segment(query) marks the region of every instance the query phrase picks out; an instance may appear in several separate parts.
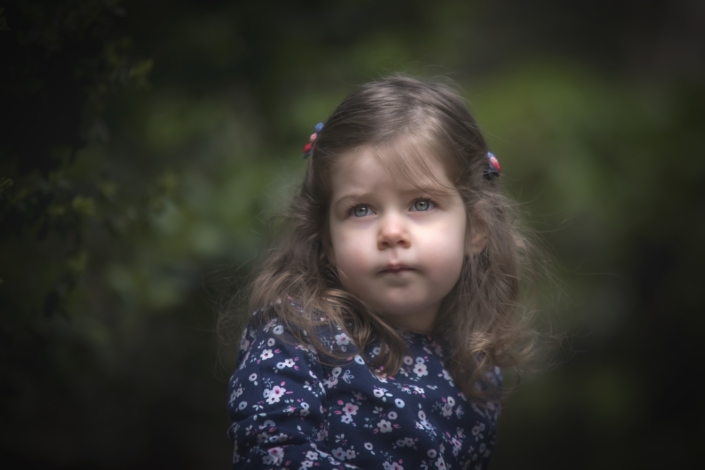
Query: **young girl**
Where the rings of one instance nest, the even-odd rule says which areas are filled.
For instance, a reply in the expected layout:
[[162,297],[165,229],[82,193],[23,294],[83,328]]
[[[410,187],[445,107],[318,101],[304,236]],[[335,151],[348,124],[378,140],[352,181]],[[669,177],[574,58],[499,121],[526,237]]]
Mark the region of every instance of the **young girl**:
[[345,99],[323,125],[319,124],[305,150],[308,161],[303,183],[286,216],[284,235],[253,281],[250,306],[254,313],[242,337],[237,370],[231,378],[229,392],[230,436],[234,444],[234,468],[403,469],[486,469],[496,440],[502,378],[499,367],[518,366],[526,351],[517,347],[526,331],[518,320],[519,262],[526,245],[513,226],[508,202],[496,186],[500,168],[461,98],[445,86],[398,76],[363,86]]

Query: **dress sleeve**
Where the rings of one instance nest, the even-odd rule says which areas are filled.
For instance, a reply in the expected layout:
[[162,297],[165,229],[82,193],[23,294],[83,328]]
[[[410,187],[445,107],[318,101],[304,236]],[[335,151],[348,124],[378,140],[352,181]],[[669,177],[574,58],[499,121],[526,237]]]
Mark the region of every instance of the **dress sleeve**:
[[248,327],[243,334],[237,368],[230,381],[228,409],[232,424],[228,433],[234,445],[233,467],[239,470],[268,468],[277,469],[294,469],[316,467],[317,470],[358,468],[334,459],[326,446],[325,405],[324,372],[315,353],[304,345],[296,343],[275,320],[260,328]]

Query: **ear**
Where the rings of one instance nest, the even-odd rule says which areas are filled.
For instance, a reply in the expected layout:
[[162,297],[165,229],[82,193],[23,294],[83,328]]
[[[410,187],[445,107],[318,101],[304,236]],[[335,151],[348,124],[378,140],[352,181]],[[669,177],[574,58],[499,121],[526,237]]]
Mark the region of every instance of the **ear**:
[[489,236],[489,230],[485,221],[478,217],[474,217],[471,222],[471,236],[467,239],[466,255],[471,256],[476,256],[484,250],[487,245]]

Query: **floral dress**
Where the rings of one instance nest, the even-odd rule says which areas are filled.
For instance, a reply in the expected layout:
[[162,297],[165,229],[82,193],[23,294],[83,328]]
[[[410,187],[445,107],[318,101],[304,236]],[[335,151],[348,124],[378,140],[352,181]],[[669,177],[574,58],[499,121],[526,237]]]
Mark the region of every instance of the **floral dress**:
[[[312,347],[294,341],[278,321],[274,320],[263,326],[255,327],[252,321],[245,331],[241,343],[237,369],[230,380],[228,410],[233,423],[228,433],[234,444],[233,469],[364,469],[403,470],[486,469],[496,439],[499,404],[491,402],[482,407],[467,400],[444,367],[442,347],[429,336],[410,332],[404,333],[408,348],[401,370],[393,376],[378,376],[370,370],[345,332],[341,330],[318,336],[322,343],[349,354],[348,361],[336,366],[322,365]],[[490,379],[501,385],[501,373],[496,369]],[[368,353],[372,359],[379,354],[379,347],[372,346]]]

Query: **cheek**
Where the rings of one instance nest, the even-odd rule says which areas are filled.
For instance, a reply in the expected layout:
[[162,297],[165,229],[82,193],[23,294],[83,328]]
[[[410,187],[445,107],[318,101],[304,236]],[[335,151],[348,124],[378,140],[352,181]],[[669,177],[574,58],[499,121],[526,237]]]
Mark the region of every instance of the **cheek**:
[[347,243],[339,244],[335,250],[335,257],[338,269],[345,271],[355,272],[363,270],[367,264],[365,251],[362,248],[361,244],[353,241]]

